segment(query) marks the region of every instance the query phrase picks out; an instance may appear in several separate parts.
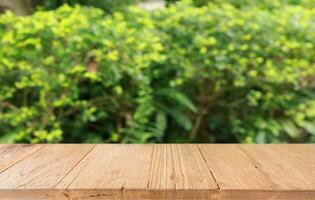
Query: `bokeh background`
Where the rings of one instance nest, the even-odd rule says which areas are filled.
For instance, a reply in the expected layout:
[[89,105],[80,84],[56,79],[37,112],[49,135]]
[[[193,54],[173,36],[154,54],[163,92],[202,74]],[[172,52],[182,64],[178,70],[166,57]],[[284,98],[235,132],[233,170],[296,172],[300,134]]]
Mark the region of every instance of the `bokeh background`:
[[0,143],[96,143],[100,142],[123,143],[173,143],[192,142],[227,143],[231,142],[248,143],[297,143],[315,142],[315,0],[206,0],[184,1],[84,0],[0,0],[0,76]]

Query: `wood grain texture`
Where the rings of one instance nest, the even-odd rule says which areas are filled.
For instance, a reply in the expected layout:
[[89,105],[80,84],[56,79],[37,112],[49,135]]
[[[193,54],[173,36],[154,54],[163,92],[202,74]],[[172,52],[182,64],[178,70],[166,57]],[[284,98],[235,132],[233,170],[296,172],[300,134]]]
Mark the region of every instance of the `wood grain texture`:
[[[250,145],[242,145],[241,147],[247,154],[255,159],[255,163],[256,167],[265,173],[269,177],[269,181],[273,186],[273,188],[280,190],[299,190],[303,189],[308,190],[315,190],[315,165],[314,161],[315,153],[315,147],[307,148],[310,146],[305,145],[301,148],[299,148],[299,145],[292,145],[290,149],[285,148],[281,145],[260,145],[256,146]],[[305,153],[306,150],[308,150],[313,154],[312,156]]]
[[21,161],[29,156],[43,147],[42,145],[35,145],[23,144],[17,145],[3,144],[1,145],[0,146],[0,173],[4,171],[12,166],[17,163]]
[[314,157],[307,161],[307,157],[315,156],[314,145],[199,145],[201,151],[220,188],[220,198],[223,199],[308,199],[315,199],[315,174]]
[[208,166],[213,173],[218,184],[221,190],[241,190],[245,189],[256,190],[271,190],[272,187],[267,177],[260,171],[255,167],[255,162],[252,158],[245,154],[239,145],[205,145],[201,144],[203,145],[199,145],[201,151],[206,161]]
[[[247,155],[253,158],[257,169],[264,173],[266,177],[268,177],[270,184],[275,192],[274,197],[281,198],[309,198],[311,197],[315,199],[314,193],[315,191],[315,146],[311,145],[291,145],[289,149],[282,145],[242,145],[241,147]],[[309,193],[301,194],[302,190],[309,191]]]
[[149,181],[149,174],[152,150],[152,145],[121,145],[113,144],[101,145],[102,144],[94,146],[96,147],[83,159],[81,163],[72,170],[63,181],[58,184],[57,188],[61,190],[67,187],[68,194],[72,199],[89,198],[115,199],[130,198],[136,198],[143,199],[148,198],[147,186]]
[[258,199],[303,200],[315,200],[315,145],[250,145],[228,144],[221,145],[213,144],[156,144],[152,145],[102,144],[92,145],[61,144],[57,145],[0,145],[0,199],[11,200],[80,200],[139,199],[216,199],[235,200]]
[[[15,194],[19,197],[22,190],[23,190],[22,194],[29,192],[34,196],[29,199],[42,199],[50,194],[53,200],[56,195],[60,197],[60,193],[55,191],[54,188],[75,165],[91,150],[94,145],[46,145],[41,149],[15,165],[0,174],[0,200],[5,195],[11,199],[17,198]],[[36,193],[40,196],[33,195],[32,190],[40,190]],[[25,195],[24,199],[27,199],[29,195]]]
[[218,189],[217,185],[200,152],[196,145],[188,144],[163,144],[161,145],[153,145],[152,163],[151,164],[149,188],[150,190],[155,191],[154,198],[161,199],[202,199],[209,199],[213,193],[214,195]]

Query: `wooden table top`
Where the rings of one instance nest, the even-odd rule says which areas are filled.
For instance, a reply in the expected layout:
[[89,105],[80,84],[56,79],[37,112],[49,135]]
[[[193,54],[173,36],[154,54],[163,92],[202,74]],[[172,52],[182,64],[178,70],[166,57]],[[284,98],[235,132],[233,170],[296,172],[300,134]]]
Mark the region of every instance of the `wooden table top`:
[[246,199],[315,199],[315,145],[250,145],[228,144],[147,144],[143,145],[111,144],[65,144],[43,145],[16,145],[2,144],[0,148],[0,199],[21,199],[25,200],[32,199],[59,199],[63,200],[72,199],[96,200],[111,199],[223,199],[227,200]]

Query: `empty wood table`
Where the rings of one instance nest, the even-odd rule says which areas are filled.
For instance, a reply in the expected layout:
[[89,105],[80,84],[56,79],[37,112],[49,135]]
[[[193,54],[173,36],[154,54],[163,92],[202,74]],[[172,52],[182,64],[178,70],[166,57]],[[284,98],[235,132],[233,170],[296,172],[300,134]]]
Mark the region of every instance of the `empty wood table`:
[[246,199],[288,199],[305,200],[315,199],[315,145],[250,145],[228,144],[147,144],[143,145],[137,144],[91,144],[15,145],[2,144],[0,148],[0,199],[43,200],[58,199],[62,200],[73,199],[95,200],[116,199],[223,199],[227,200]]

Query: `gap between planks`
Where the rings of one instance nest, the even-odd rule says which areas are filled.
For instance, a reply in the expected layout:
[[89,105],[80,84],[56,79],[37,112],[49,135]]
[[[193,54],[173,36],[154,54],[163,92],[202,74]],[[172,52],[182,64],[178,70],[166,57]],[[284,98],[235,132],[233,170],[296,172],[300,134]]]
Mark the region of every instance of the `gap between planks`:
[[[217,189],[223,196],[214,199],[231,198],[231,195],[236,195],[244,199],[250,197],[253,199],[260,195],[261,198],[278,199],[314,199],[315,171],[314,145],[255,145],[208,145],[202,144],[180,145],[164,145],[156,144],[144,147],[123,145],[126,151],[122,151],[117,145],[97,145],[92,145],[73,162],[61,177],[62,177],[51,189],[61,189],[55,187],[69,177],[70,183],[62,188],[67,191],[66,197],[69,193],[68,188],[73,184],[80,175],[81,170],[74,172],[79,166],[87,172],[86,168],[89,164],[88,157],[95,155],[101,156],[99,160],[94,160],[94,164],[101,170],[102,163],[106,163],[105,167],[111,167],[112,162],[116,162],[115,167],[123,169],[127,171],[131,168],[131,173],[127,174],[128,181],[135,177],[134,173],[140,172],[137,176],[141,175],[141,168],[137,168],[138,164],[130,163],[132,165],[120,166],[125,161],[119,159],[120,154],[126,160],[135,160],[141,162],[145,161],[145,169],[148,173],[148,179],[143,176],[145,182],[143,190],[155,190],[157,186],[169,193],[172,187],[175,193],[182,192],[181,188],[189,190],[198,190],[190,185],[179,185],[172,183],[170,185],[154,185],[154,180],[161,184],[160,180],[164,181],[172,178],[168,175],[173,174],[180,177],[188,178],[192,175],[191,171],[197,170],[197,172],[203,171],[210,174],[216,185]],[[40,150],[49,153],[47,146],[43,145],[38,149],[23,158],[18,160],[6,169],[1,174],[19,165]],[[113,186],[119,186],[117,190],[122,196],[130,185],[124,183],[118,180],[114,180]],[[139,155],[147,155],[147,159],[142,159],[132,153],[140,153]],[[147,153],[142,154],[143,149],[147,149]],[[76,176],[67,177],[72,173]],[[202,170],[199,165],[205,166]],[[18,172],[16,169],[12,169],[13,172]],[[100,179],[109,177],[96,177]],[[99,152],[95,152],[97,146]],[[62,162],[63,158],[57,161]],[[105,171],[100,171],[107,175]],[[159,174],[163,178],[157,177]],[[80,180],[76,185],[80,185]],[[83,188],[78,187],[78,189],[87,189]],[[39,155],[45,155],[43,152]],[[47,168],[53,168],[48,165]],[[90,176],[84,176],[88,179]],[[101,195],[101,192],[95,195]],[[131,150],[132,154],[128,155]],[[80,178],[81,181],[86,179]],[[29,161],[25,163],[33,163]],[[98,162],[101,162],[98,167]],[[104,193],[105,196],[109,194]]]
[[[91,151],[95,148],[96,144],[93,144],[93,145],[89,151],[74,165],[71,170],[68,171],[61,180],[57,182],[57,183],[54,187],[56,190],[57,185],[64,180],[65,177],[78,165],[79,165],[79,164]],[[70,184],[69,184],[67,188],[64,188],[67,190],[68,188],[75,179],[76,178],[76,176]]]
[[[155,193],[159,196],[160,194],[167,196],[177,195],[169,193],[185,193],[193,192],[198,193],[209,190],[215,191],[219,190],[205,162],[197,145],[141,145],[122,145],[119,149],[119,145],[97,145],[67,174],[57,189],[67,189],[65,192],[74,191],[79,188],[86,190],[92,189],[94,185],[96,190],[115,190],[119,193],[127,193],[133,190],[141,190],[145,193],[150,191]],[[125,180],[121,180],[110,172],[114,169],[124,171],[122,175]],[[95,184],[91,183],[89,175],[93,169],[99,173],[97,176],[93,175]],[[118,158],[127,159],[127,161],[122,161]],[[144,156],[144,158],[139,160],[139,156]],[[136,183],[131,183],[134,178]],[[141,168],[140,166],[141,162],[144,162]],[[212,181],[215,184],[211,186]],[[97,160],[93,159],[97,156]],[[132,159],[136,159],[135,163]]]
[[[28,150],[31,152],[29,154],[26,150],[25,154],[27,155],[23,156],[21,157],[23,158],[18,158],[10,164],[10,163],[3,167],[3,169],[0,168],[0,174],[4,172],[10,168],[21,162],[31,156],[35,153],[39,151],[45,147],[44,145],[36,145],[37,146],[39,147],[33,151]],[[31,147],[35,148],[35,145],[30,145],[26,144],[17,144],[19,145],[15,145],[19,147],[20,146],[25,147],[23,146]],[[15,146],[10,144],[8,145],[4,144],[2,148],[6,148],[6,146],[8,146],[10,151],[10,146]]]
[[203,154],[201,150],[199,145],[197,144],[196,144],[199,151],[203,159],[205,164],[207,167],[207,168],[211,174],[213,179],[215,182],[219,191],[221,190],[219,185],[214,174],[210,168],[209,167]]

